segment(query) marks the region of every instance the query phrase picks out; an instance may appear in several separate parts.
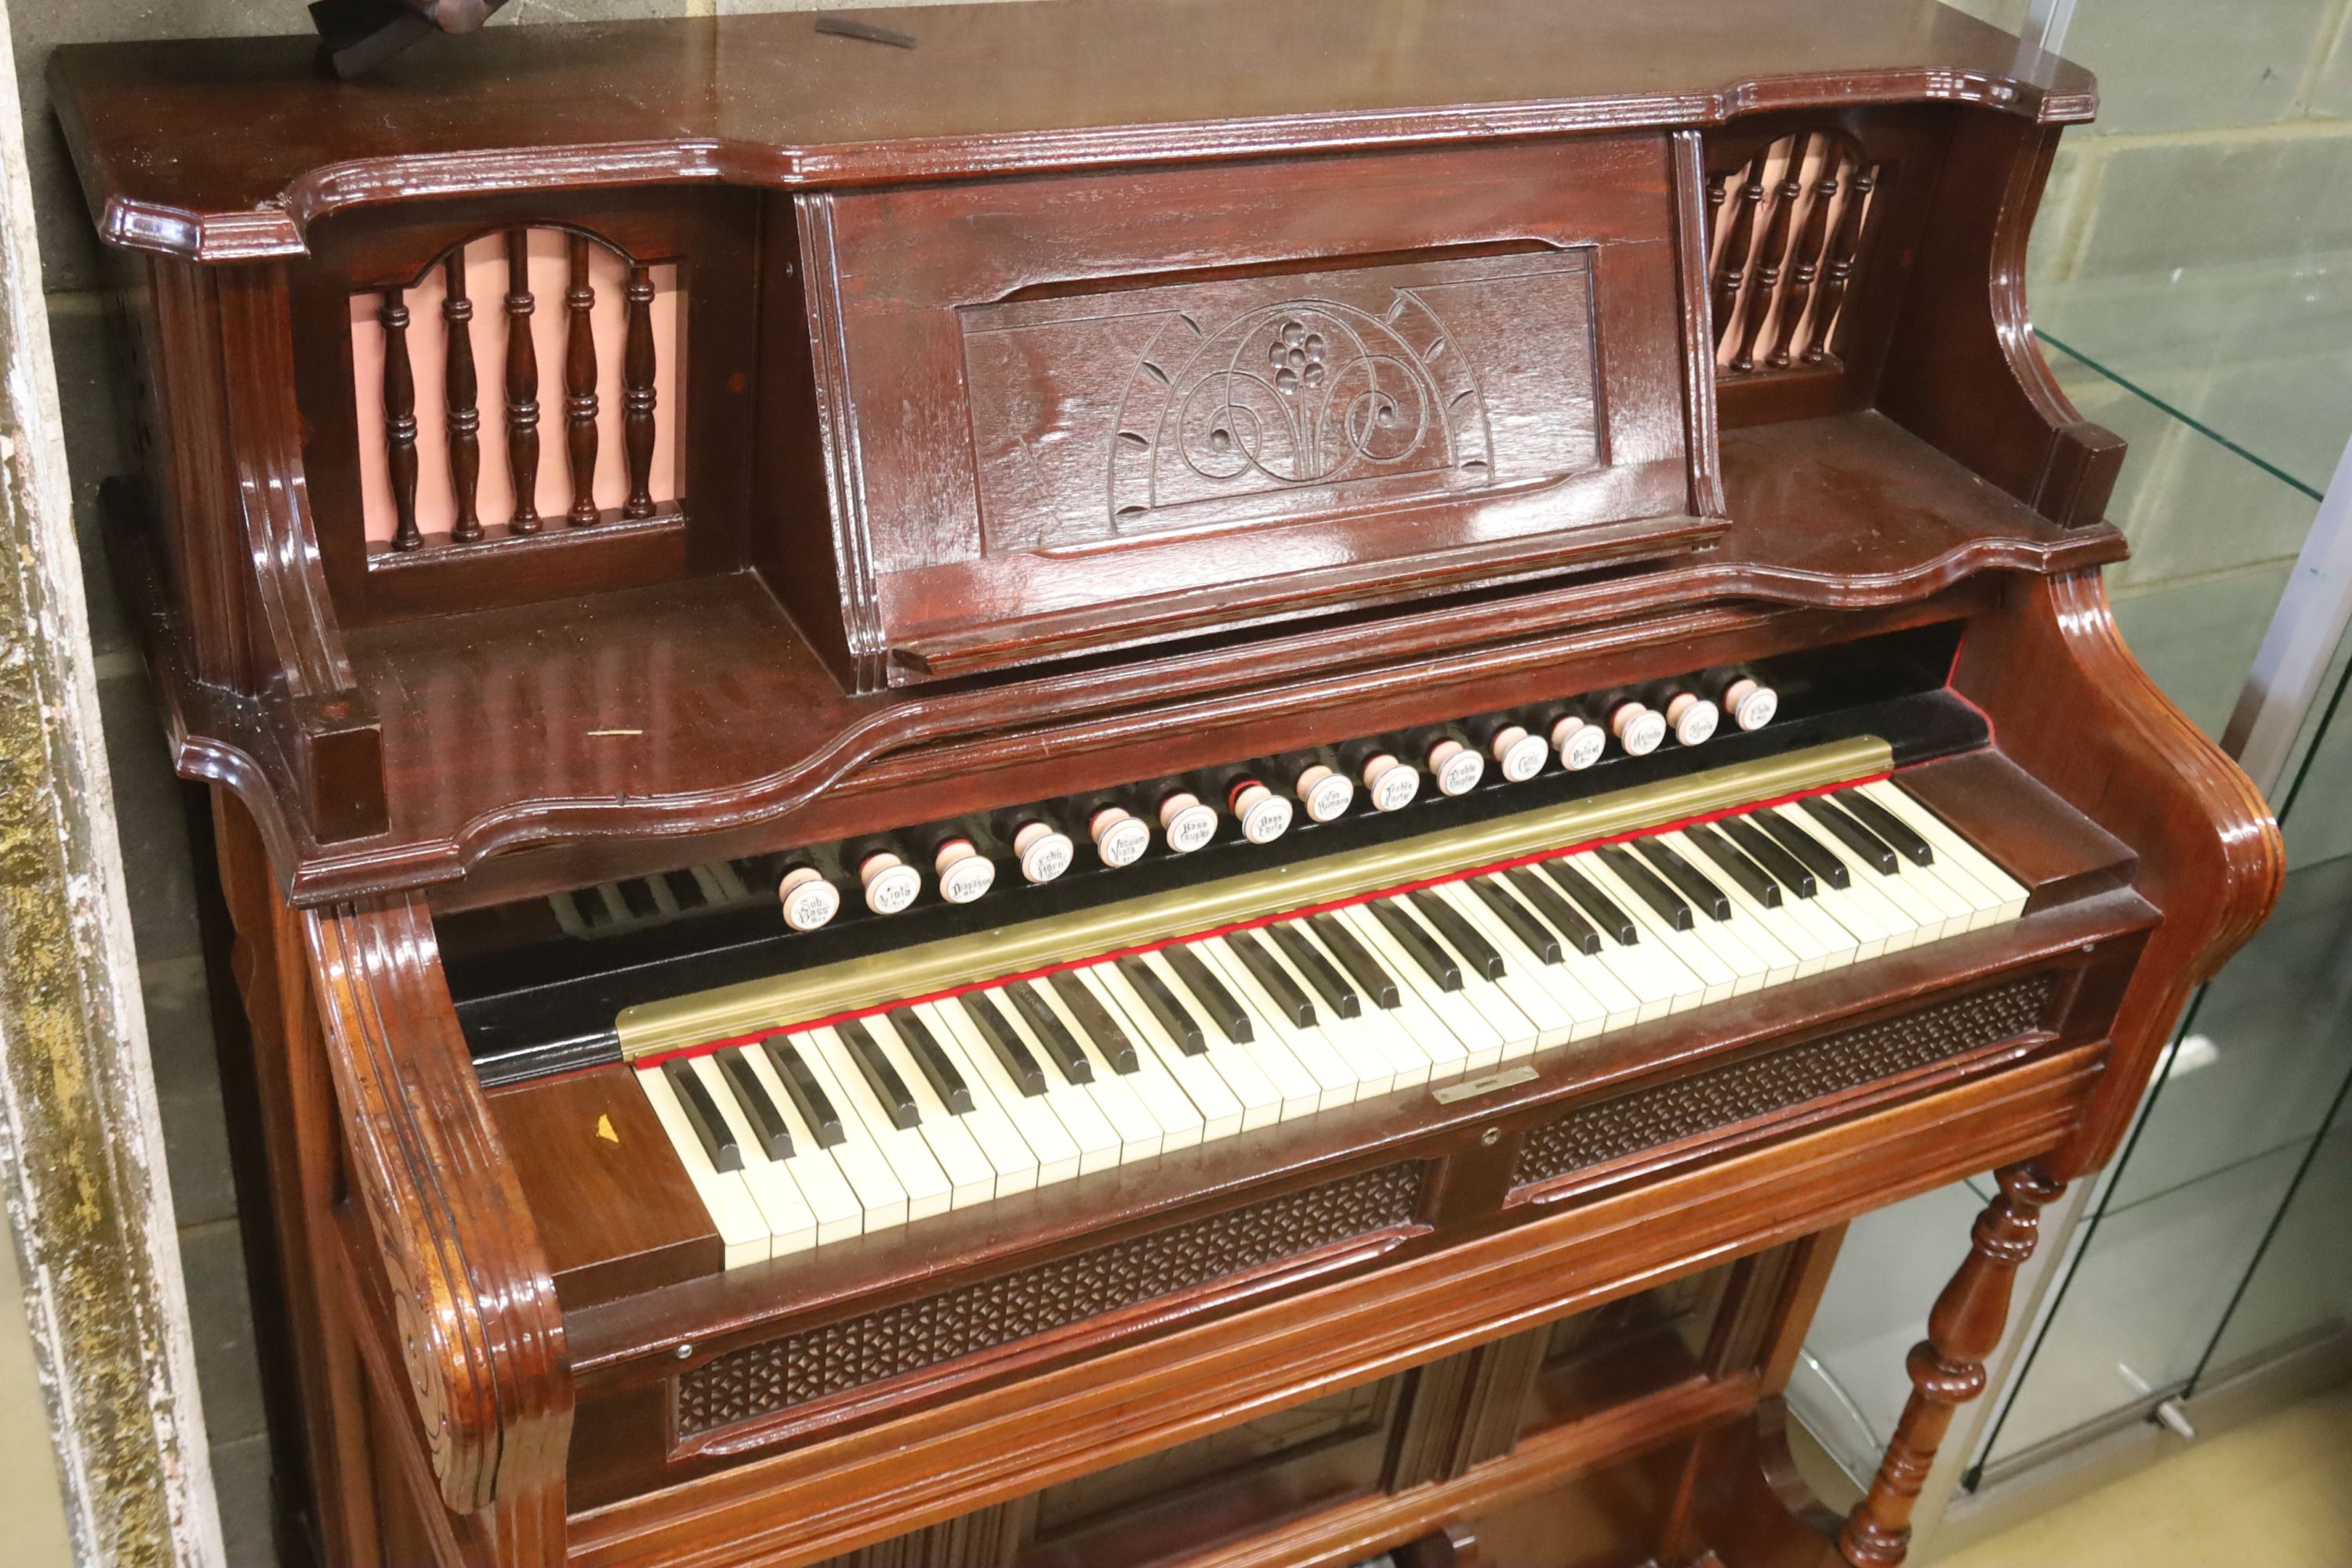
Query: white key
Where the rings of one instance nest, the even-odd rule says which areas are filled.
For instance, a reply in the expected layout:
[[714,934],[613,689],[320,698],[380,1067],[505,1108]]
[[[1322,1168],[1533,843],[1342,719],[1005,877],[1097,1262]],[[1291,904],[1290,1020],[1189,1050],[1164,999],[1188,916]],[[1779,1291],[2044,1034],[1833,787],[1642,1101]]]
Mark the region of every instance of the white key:
[[1948,906],[1945,900],[1928,896],[1926,889],[1906,879],[1902,872],[1909,863],[1897,855],[1895,873],[1883,872],[1842,840],[1831,829],[1800,810],[1806,826],[1819,839],[1831,846],[1849,868],[1854,880],[1861,883],[1866,876],[1869,887],[1894,905],[1919,929],[1914,943],[1936,941],[1965,930],[1965,912]]
[[1971,901],[1954,889],[1940,874],[1940,868],[1920,865],[1897,851],[1896,871],[1892,878],[1882,878],[1924,900],[1942,916],[1941,937],[1958,936],[1975,927],[1977,911]]
[[1895,934],[1886,924],[1885,915],[1867,903],[1849,898],[1849,891],[1833,888],[1826,878],[1815,875],[1812,879],[1816,891],[1812,899],[1798,900],[1846,932],[1853,942],[1855,960],[1870,960],[1896,950]]
[[1877,955],[1864,951],[1863,940],[1820,903],[1818,880],[1815,897],[1801,897],[1793,888],[1782,883],[1782,902],[1774,912],[1785,917],[1793,927],[1798,927],[1822,949],[1822,968],[1832,969],[1850,964],[1861,957]]
[[[1268,1026],[1253,1018],[1251,1040],[1232,1042],[1213,1020],[1213,1011],[1182,982],[1164,953],[1157,951],[1141,955],[1145,966],[1151,970],[1202,1030],[1213,1060],[1223,1052],[1238,1051],[1247,1056],[1280,1098],[1280,1120],[1286,1121],[1315,1113],[1320,1104],[1322,1087]],[[1222,980],[1222,971],[1203,954],[1213,975]],[[1235,993],[1235,998],[1247,1012],[1249,1002]]]
[[1992,916],[1984,923],[2002,923],[2021,917],[2030,892],[1958,833],[1891,781],[1879,781],[1864,786],[1863,791],[1895,815],[1928,843],[1937,856],[1939,867],[1948,861],[1996,900]]
[[957,1040],[932,1004],[925,1003],[910,1009],[927,1026],[971,1098],[972,1109],[955,1119],[993,1173],[994,1194],[1000,1198],[1027,1191],[1038,1184],[1038,1159],[999,1104],[991,1086],[980,1078],[965,1059]]
[[831,1151],[819,1147],[814,1132],[797,1108],[761,1046],[744,1047],[744,1058],[785,1121],[795,1148],[788,1167],[817,1222],[817,1243],[821,1246],[853,1237],[864,1232],[864,1209],[834,1159]]
[[[1338,1020],[1332,1026],[1377,1054],[1388,1064],[1392,1089],[1411,1089],[1426,1083],[1434,1076],[1444,1076],[1438,1060],[1402,1019],[1402,1008],[1383,1008],[1331,951],[1328,943],[1303,920],[1291,926],[1342,978],[1359,999],[1360,1010],[1356,1018]],[[1461,1054],[1448,1034],[1444,1040],[1450,1047],[1444,1058],[1451,1060]],[[1426,1026],[1433,1037],[1444,1031],[1432,1016]]]
[[1270,1027],[1318,1083],[1319,1109],[1330,1110],[1354,1102],[1361,1087],[1345,1060],[1318,1026],[1301,1027],[1283,1013],[1240,957],[1219,938],[1193,943],[1194,950],[1212,962],[1227,986],[1246,1006],[1260,1027]]
[[997,1194],[994,1167],[982,1153],[961,1118],[948,1110],[897,1027],[891,1015],[866,1020],[868,1030],[906,1084],[919,1111],[918,1131],[950,1184],[951,1207],[960,1208],[992,1200]]
[[1716,921],[1706,910],[1699,907],[1632,846],[1627,847],[1636,861],[1664,882],[1694,909],[1693,934],[1717,956],[1735,975],[1734,996],[1747,994],[1764,987],[1773,964],[1745,940],[1745,932],[1728,921]]
[[[1170,1033],[1115,963],[1104,963],[1085,972],[1103,994],[1113,999],[1137,1037],[1150,1043],[1161,1063],[1213,1128],[1223,1120],[1224,1102],[1229,1100],[1238,1108],[1240,1131],[1275,1124],[1281,1118],[1282,1100],[1249,1052],[1230,1047],[1191,1054]],[[1207,1041],[1214,1029],[1195,1016]]]
[[[1083,1087],[1069,1083],[1010,999],[1000,991],[986,993],[987,998],[1041,1068],[1047,1089],[1042,1100],[1059,1120],[1080,1152],[1081,1174],[1114,1168],[1120,1163],[1123,1140]],[[946,1005],[961,1006],[961,999]]]
[[1696,976],[1702,986],[1698,1001],[1707,1005],[1731,997],[1738,976],[1693,932],[1678,931],[1643,900],[1596,855],[1589,852],[1570,858],[1572,863],[1637,924],[1646,943],[1672,956]]
[[[1585,953],[1570,932],[1556,926],[1540,904],[1511,878],[1502,878],[1502,884],[1544,929],[1558,936],[1563,952],[1560,969],[1603,1009],[1602,1033],[1628,1026],[1643,1019],[1643,1002],[1607,962],[1606,955],[1612,943],[1604,935],[1600,953]],[[1528,874],[1566,902],[1555,881],[1532,868]],[[1663,1016],[1667,997],[1662,992],[1651,1016]]]
[[768,1229],[770,1257],[782,1258],[813,1248],[817,1243],[817,1221],[783,1163],[769,1159],[714,1058],[707,1054],[688,1063],[735,1137],[743,1160],[742,1179]]
[[[1425,1002],[1403,976],[1398,975],[1384,955],[1359,939],[1367,954],[1386,973],[1397,994],[1398,1005],[1391,1008],[1381,1007],[1373,998],[1366,994],[1366,1018],[1376,1015],[1383,1024],[1393,1058],[1400,1048],[1423,1059],[1426,1081],[1441,1081],[1468,1071],[1471,1048]],[[1365,989],[1318,931],[1306,925],[1307,933],[1360,993]],[[1399,1087],[1409,1087],[1412,1081],[1410,1067],[1400,1068]],[[1350,933],[1355,930],[1352,923],[1341,922]]]
[[[1043,981],[1030,981],[1030,993],[1043,1002],[1050,1015],[1058,1021],[1093,1070],[1091,1081],[1080,1087],[1118,1134],[1121,1142],[1120,1162],[1125,1163],[1152,1157],[1164,1150],[1164,1134],[1161,1125],[1145,1108],[1127,1083],[1111,1067]],[[1058,1064],[1048,1060],[1048,1075],[1058,1071]]]
[[919,1128],[898,1129],[835,1030],[828,1026],[813,1031],[806,1037],[816,1043],[811,1064],[821,1079],[829,1072],[835,1087],[827,1090],[845,1117],[854,1114],[866,1130],[868,1142],[881,1154],[906,1195],[910,1222],[950,1211],[953,1189],[922,1137]]
[[[1774,923],[1756,919],[1752,901],[1743,900],[1738,884],[1705,856],[1705,852],[1680,831],[1659,836],[1658,842],[1677,854],[1723,892],[1732,910],[1731,931],[1765,971],[1763,984],[1768,986],[1785,984],[1798,977],[1802,962],[1797,952],[1781,940]],[[1698,912],[1702,923],[1712,920],[1703,910]],[[1727,922],[1714,921],[1719,931]]]
[[733,1268],[770,1258],[770,1231],[740,1173],[717,1171],[659,1066],[635,1068],[639,1082],[722,1242],[723,1268]]
[[1465,1049],[1460,1070],[1475,1074],[1501,1061],[1506,1037],[1460,991],[1444,991],[1413,957],[1400,947],[1369,909],[1359,903],[1335,911],[1402,990],[1412,994]]
[[1604,1009],[1566,973],[1564,965],[1547,963],[1523,945],[1467,884],[1458,881],[1441,885],[1433,890],[1453,907],[1504,959],[1506,973],[1499,984],[1517,1006],[1539,1026],[1538,1048],[1550,1048],[1599,1033],[1605,1016]]
[[1503,1042],[1500,1060],[1514,1060],[1532,1054],[1544,1036],[1542,1028],[1514,1002],[1509,992],[1501,984],[1487,979],[1457,952],[1438,928],[1408,900],[1397,900],[1394,904],[1436,942],[1440,951],[1452,955],[1460,968],[1465,984],[1458,994],[1493,1026]]
[[959,1003],[952,998],[922,1005],[935,1026],[935,1031],[978,1098],[983,1089],[1031,1153],[1036,1163],[1035,1185],[1044,1186],[1076,1176],[1080,1172],[1083,1152],[1042,1096],[1027,1096],[1017,1087]]
[[1810,838],[1848,870],[1848,886],[1842,889],[1826,889],[1850,909],[1860,909],[1887,932],[1885,952],[1892,953],[1919,943],[1927,932],[1909,910],[1887,897],[1875,885],[1880,877],[1843,847],[1828,830],[1812,822],[1799,809],[1782,808],[1779,816]]
[[[1536,873],[1552,883],[1557,892],[1601,931],[1602,946],[1598,961],[1639,1001],[1638,1021],[1646,1022],[1698,1005],[1706,988],[1704,983],[1663,945],[1644,936],[1631,945],[1619,942],[1613,931],[1585,910],[1545,868],[1538,867]],[[1561,864],[1569,869],[1581,869],[1585,857],[1561,857]]]
[[[1139,997],[1131,1009],[1124,980],[1108,964],[1071,972],[1128,1035],[1139,1060],[1139,1071],[1128,1076],[1139,1097],[1161,1122],[1170,1149],[1237,1134],[1244,1125],[1244,1107],[1205,1056],[1187,1057],[1171,1039],[1162,1044],[1165,1033],[1148,1014],[1139,1021]],[[1186,1137],[1179,1130],[1189,1122],[1193,1131]]]
[[793,1047],[840,1120],[845,1140],[831,1150],[838,1169],[863,1207],[863,1227],[867,1234],[906,1223],[911,1214],[907,1194],[892,1168],[856,1116],[810,1032],[793,1034],[787,1043]]
[[1789,905],[1800,901],[1782,889],[1782,904],[1768,907],[1715,863],[1685,835],[1679,832],[1661,837],[1696,865],[1706,866],[1711,881],[1723,889],[1753,947],[1775,964],[1767,984],[1778,984],[1820,973],[1828,963],[1828,951],[1809,924],[1798,919]]
[[1290,982],[1314,1003],[1320,1035],[1338,1052],[1358,1082],[1357,1098],[1369,1098],[1421,1081],[1426,1075],[1400,1083],[1396,1064],[1370,1037],[1370,1031],[1379,1026],[1368,1022],[1363,1015],[1378,1011],[1360,997],[1360,1014],[1354,1018],[1343,1017],[1312,984],[1294,959],[1268,931],[1261,930],[1252,933]]

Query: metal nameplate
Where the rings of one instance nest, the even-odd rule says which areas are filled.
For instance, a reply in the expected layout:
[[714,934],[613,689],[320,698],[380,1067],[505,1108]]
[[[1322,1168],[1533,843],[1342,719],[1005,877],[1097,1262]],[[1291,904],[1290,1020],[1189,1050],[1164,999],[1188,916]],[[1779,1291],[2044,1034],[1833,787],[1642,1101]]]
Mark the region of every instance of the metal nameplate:
[[1433,1100],[1441,1105],[1449,1105],[1483,1096],[1533,1080],[1538,1076],[1532,1066],[1519,1065],[1467,1079],[1433,1092]]

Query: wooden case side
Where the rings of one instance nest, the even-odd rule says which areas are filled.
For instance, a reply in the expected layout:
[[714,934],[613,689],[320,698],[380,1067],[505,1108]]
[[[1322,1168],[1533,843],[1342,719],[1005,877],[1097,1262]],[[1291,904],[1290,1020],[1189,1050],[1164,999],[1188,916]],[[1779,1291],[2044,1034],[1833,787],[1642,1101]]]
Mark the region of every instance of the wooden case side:
[[352,1250],[355,1295],[389,1310],[390,1355],[368,1358],[396,1371],[406,1386],[376,1392],[401,1396],[404,1433],[425,1460],[445,1509],[474,1519],[461,1531],[501,1563],[562,1561],[561,1528],[546,1541],[546,1521],[560,1520],[572,1406],[562,1319],[534,1226],[472,1069],[442,976],[429,915],[417,900],[367,908],[349,905],[301,916],[327,1056],[337,1091],[353,1205]]
[[2133,885],[2165,915],[2122,999],[2112,1030],[2112,1064],[2088,1121],[2041,1168],[2061,1184],[2105,1163],[2116,1148],[2188,994],[2249,939],[2277,900],[2284,872],[2284,847],[2269,807],[2250,780],[2162,694],[2124,646],[2095,571],[2049,578],[2016,577],[2006,610],[1979,618],[1964,644],[1953,684],[1992,718],[2002,752],[2139,855]]
[[1930,206],[1902,313],[1893,334],[1878,398],[1879,407],[1895,420],[2057,523],[2072,526],[2100,522],[2123,460],[2125,443],[2112,432],[2080,417],[2059,387],[2034,342],[2024,290],[2027,243],[2056,149],[2059,129],[1961,111]]

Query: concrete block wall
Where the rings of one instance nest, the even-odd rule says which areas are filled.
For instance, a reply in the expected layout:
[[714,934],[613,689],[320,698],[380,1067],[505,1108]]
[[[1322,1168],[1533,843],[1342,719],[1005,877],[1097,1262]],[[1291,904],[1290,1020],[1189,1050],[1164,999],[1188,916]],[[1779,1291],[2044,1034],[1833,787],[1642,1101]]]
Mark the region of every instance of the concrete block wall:
[[2134,540],[2135,558],[2108,577],[2126,638],[2168,691],[2210,733],[2221,732],[2317,507],[2352,422],[2352,0],[2080,0],[2063,49],[2101,76],[2100,120],[2063,142],[2032,251],[2028,292],[2038,328],[2084,358],[2052,348],[2053,365],[2086,416],[2115,426],[2134,447],[2112,513]]

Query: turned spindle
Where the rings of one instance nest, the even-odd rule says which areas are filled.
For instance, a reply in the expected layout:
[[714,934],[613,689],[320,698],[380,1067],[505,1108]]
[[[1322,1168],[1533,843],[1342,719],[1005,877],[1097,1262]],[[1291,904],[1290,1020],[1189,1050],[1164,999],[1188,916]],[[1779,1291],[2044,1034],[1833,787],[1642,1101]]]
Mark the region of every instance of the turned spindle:
[[1776,331],[1774,347],[1766,363],[1776,369],[1790,366],[1829,238],[1829,217],[1839,188],[1840,148],[1830,136],[1810,138],[1804,155],[1809,159],[1817,146],[1822,164],[1801,237],[1797,241]]
[[392,547],[402,552],[416,550],[423,543],[415,518],[418,468],[416,448],[417,423],[415,412],[415,387],[406,339],[409,318],[403,289],[383,289],[377,318],[384,334],[383,380],[386,462],[397,521]]
[[1822,363],[1832,349],[1832,334],[1852,279],[1859,250],[1866,208],[1877,180],[1875,167],[1863,163],[1856,154],[1851,177],[1847,184],[1847,197],[1824,273],[1809,343],[1803,354],[1805,363]]
[[1983,1361],[1999,1344],[2007,1319],[2015,1272],[2034,1250],[2040,1210],[2064,1190],[2028,1163],[2004,1167],[1996,1174],[2002,1193],[1983,1210],[1973,1226],[1971,1250],[1931,1310],[1927,1338],[1915,1346],[1906,1360],[1913,1388],[1868,1493],[1854,1508],[1838,1539],[1839,1551],[1852,1568],[1895,1568],[1907,1555],[1911,1514],[1957,1407],[1981,1394],[1988,1377]]
[[625,287],[626,327],[624,363],[624,431],[628,486],[624,515],[633,519],[649,517],[655,510],[650,487],[656,432],[656,351],[652,321],[652,305],[656,291],[648,267],[632,264]]
[[1763,176],[1769,148],[1756,155],[1744,169],[1738,206],[1718,262],[1712,305],[1718,346],[1732,327],[1736,307],[1741,299],[1747,258],[1752,238],[1755,216],[1768,189]]
[[504,238],[509,279],[503,303],[506,314],[505,375],[507,450],[514,502],[507,528],[515,535],[536,533],[541,525],[536,503],[539,455],[538,365],[531,328],[535,306],[528,272],[528,230],[518,228],[507,230]]
[[480,539],[483,531],[477,510],[479,458],[478,389],[470,328],[474,308],[467,293],[465,247],[461,245],[444,260],[445,294],[442,310],[445,334],[444,410],[454,509],[451,540],[464,543]]
[[575,235],[569,239],[569,287],[565,299],[568,318],[565,406],[567,446],[573,498],[566,521],[574,526],[593,524],[599,517],[593,491],[598,440],[597,358],[592,318],[595,296],[590,279],[590,242]]
[[1802,173],[1807,137],[1788,138],[1788,163],[1759,255],[1755,276],[1745,291],[1742,325],[1730,369],[1744,374],[1756,369],[1756,346],[1773,308],[1790,239],[1793,210],[1803,195]]

